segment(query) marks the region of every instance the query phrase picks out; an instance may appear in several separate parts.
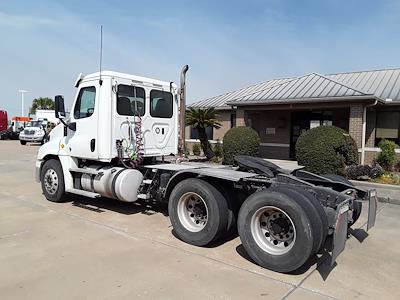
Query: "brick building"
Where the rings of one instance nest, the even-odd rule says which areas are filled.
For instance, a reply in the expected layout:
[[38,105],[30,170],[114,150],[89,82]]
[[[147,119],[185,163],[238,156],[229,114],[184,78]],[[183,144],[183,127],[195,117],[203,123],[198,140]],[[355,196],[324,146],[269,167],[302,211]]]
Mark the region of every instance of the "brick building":
[[[193,107],[215,107],[218,111],[222,127],[218,129],[209,129],[208,133],[212,141],[222,140],[226,131],[235,126],[250,126],[257,131],[261,139],[260,155],[267,158],[289,159],[295,157],[295,143],[301,133],[313,127],[325,125],[334,125],[348,131],[355,140],[359,149],[361,163],[371,163],[374,158],[379,151],[378,144],[381,139],[386,138],[400,144],[400,69],[385,69],[368,71],[343,73],[324,75],[313,73],[298,77],[271,80],[197,102],[189,105]],[[196,142],[197,133],[190,128],[186,128],[186,134],[189,144]]]

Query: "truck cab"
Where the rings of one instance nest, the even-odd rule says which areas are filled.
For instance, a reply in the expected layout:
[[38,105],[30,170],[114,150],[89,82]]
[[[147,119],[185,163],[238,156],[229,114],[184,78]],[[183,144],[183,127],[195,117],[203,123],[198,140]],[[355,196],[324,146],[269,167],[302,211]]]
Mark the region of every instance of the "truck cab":
[[136,151],[137,142],[134,131],[140,129],[142,133],[141,141],[144,157],[159,156],[177,154],[178,142],[178,100],[177,87],[174,83],[110,71],[104,71],[100,74],[94,73],[77,79],[77,91],[66,130],[63,124],[58,125],[56,129],[50,134],[50,142],[41,152],[43,157],[50,148],[54,154],[69,156],[73,159],[91,159],[104,162],[108,162],[117,157],[117,143],[121,143],[126,151],[125,156]]

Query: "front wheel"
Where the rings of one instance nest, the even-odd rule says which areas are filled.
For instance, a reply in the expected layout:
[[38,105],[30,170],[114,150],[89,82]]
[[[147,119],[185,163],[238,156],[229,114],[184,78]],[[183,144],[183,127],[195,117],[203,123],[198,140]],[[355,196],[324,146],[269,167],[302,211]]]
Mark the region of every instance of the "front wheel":
[[20,140],[20,144],[22,145],[26,145],[27,142],[25,141]]
[[195,178],[191,178],[182,181],[174,188],[169,199],[169,206],[168,204],[169,215],[175,234],[182,240],[190,244],[198,246],[205,246],[214,242],[226,234],[228,225],[228,207],[226,199],[223,196],[213,185],[203,180]]
[[238,220],[238,229],[240,238],[243,246],[248,254],[255,262],[261,266],[277,272],[290,272],[295,270],[302,266],[313,253],[314,236],[311,222],[306,212],[300,203],[288,195],[269,190],[255,193],[247,198],[240,210]]
[[51,160],[46,161],[42,167],[40,179],[43,193],[47,200],[54,202],[62,202],[65,197],[65,191],[64,178],[62,169],[61,165],[59,161],[54,159],[49,159]]

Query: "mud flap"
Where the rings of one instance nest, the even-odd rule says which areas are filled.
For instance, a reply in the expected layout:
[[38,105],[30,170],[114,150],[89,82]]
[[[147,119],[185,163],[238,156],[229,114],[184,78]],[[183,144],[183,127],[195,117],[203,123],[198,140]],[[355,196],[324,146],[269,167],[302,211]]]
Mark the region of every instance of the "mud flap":
[[368,217],[367,226],[367,231],[375,225],[375,221],[377,212],[377,194],[375,189],[371,189],[368,194],[369,198]]
[[333,248],[332,252],[331,265],[335,264],[336,259],[339,255],[345,248],[347,237],[348,222],[349,202],[345,201],[338,205],[337,212],[336,216],[335,229],[333,237]]

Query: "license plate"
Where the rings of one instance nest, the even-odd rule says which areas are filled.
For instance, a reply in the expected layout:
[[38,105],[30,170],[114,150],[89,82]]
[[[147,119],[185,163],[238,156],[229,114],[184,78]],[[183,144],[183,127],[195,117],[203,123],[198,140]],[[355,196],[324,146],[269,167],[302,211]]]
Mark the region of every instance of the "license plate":
[[349,208],[348,201],[344,201],[346,202],[341,203],[337,209],[335,228],[333,239],[333,246],[331,264],[332,266],[339,255],[345,248],[347,238],[348,220],[348,212]]

